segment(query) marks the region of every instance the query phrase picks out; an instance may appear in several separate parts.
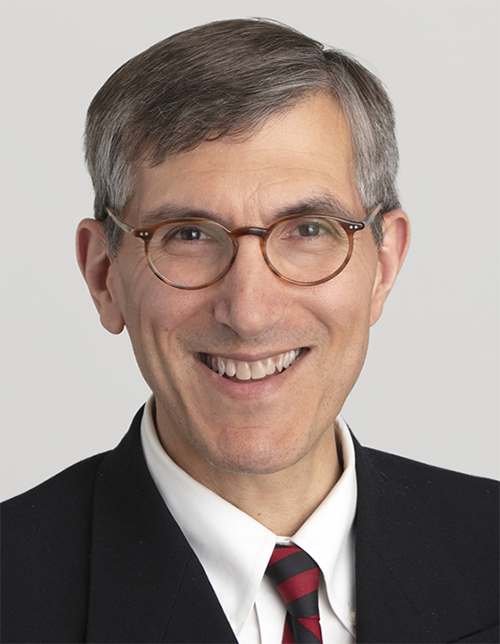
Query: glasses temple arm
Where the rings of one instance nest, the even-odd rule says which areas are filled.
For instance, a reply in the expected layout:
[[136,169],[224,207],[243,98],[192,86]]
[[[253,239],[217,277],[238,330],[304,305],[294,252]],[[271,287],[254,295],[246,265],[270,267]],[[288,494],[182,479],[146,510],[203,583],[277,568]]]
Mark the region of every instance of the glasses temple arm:
[[130,226],[120,219],[110,208],[106,207],[105,209],[108,215],[119,228],[128,233],[129,233],[133,234],[136,229]]
[[372,224],[376,216],[379,214],[382,209],[383,204],[378,204],[365,218],[362,222],[365,226]]

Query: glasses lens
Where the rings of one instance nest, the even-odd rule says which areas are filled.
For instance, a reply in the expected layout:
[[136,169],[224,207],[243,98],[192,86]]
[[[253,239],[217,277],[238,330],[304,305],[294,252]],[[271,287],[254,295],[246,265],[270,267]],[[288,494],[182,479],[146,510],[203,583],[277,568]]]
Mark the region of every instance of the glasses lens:
[[174,285],[189,288],[204,286],[214,280],[224,272],[230,263],[233,251],[232,242],[224,230],[215,224],[209,223],[185,221],[181,223],[168,223],[157,230],[150,242],[148,251],[150,260],[157,272],[167,281]]
[[306,216],[281,222],[272,232],[267,242],[267,253],[268,259],[275,269],[284,277],[299,283],[316,282],[332,275],[341,268],[349,253],[349,238],[343,227],[336,221],[321,216]]

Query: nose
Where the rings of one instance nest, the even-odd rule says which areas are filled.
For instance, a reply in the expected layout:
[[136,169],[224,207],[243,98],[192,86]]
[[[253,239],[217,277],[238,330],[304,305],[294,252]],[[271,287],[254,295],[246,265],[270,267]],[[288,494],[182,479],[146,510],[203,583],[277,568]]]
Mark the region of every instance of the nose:
[[217,290],[214,310],[215,320],[233,329],[242,339],[249,340],[261,336],[283,318],[289,299],[289,288],[293,287],[274,274],[267,265],[261,251],[259,237],[251,235],[240,237],[237,255],[232,267],[226,276],[216,286]]

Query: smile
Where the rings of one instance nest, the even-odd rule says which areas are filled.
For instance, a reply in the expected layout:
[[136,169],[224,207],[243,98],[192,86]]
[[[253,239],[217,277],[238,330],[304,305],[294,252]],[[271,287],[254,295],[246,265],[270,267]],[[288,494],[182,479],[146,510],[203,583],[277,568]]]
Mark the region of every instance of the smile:
[[264,378],[280,372],[292,365],[295,361],[302,353],[302,349],[295,349],[283,353],[260,360],[250,362],[231,359],[204,353],[200,354],[201,360],[212,370],[222,376],[239,380],[255,380]]

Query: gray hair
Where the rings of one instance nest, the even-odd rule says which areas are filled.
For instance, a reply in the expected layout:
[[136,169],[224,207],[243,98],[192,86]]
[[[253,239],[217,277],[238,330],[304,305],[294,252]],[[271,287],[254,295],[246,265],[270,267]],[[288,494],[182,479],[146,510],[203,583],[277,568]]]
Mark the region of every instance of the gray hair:
[[[320,92],[332,95],[339,103],[348,123],[354,150],[355,180],[365,211],[382,203],[382,213],[400,206],[396,186],[398,158],[393,107],[382,83],[362,65],[344,52],[328,48],[287,26],[266,19],[233,19],[206,24],[174,35],[158,43],[124,64],[112,75],[95,96],[88,110],[85,137],[86,159],[95,192],[94,213],[97,220],[104,221],[110,253],[116,254],[122,233],[106,214],[106,206],[122,212],[134,191],[134,168],[141,164],[158,165],[171,155],[190,150],[207,140],[250,134],[270,116],[285,112],[312,95]],[[382,214],[371,224],[375,240],[379,246],[382,240]]]

